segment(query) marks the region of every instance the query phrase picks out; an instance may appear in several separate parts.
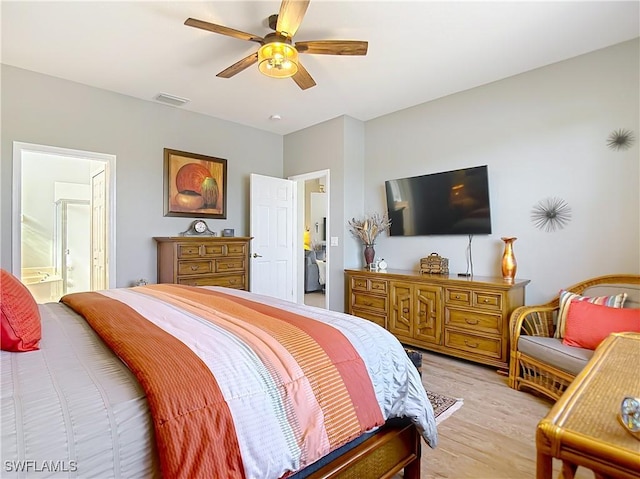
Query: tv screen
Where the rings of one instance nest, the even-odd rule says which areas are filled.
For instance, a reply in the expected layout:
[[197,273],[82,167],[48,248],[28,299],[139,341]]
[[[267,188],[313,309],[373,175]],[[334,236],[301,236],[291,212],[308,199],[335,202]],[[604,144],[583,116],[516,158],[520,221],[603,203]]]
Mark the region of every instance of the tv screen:
[[390,235],[394,236],[478,234],[491,234],[491,225],[487,165],[413,177],[386,181],[385,185],[388,214],[391,221]]

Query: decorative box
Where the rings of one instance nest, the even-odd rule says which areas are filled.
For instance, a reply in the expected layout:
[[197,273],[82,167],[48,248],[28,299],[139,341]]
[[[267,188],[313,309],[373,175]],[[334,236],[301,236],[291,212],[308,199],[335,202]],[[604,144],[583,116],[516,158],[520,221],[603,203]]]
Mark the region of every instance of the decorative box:
[[429,274],[449,274],[448,259],[440,256],[436,253],[431,253],[429,256],[420,260],[420,273]]

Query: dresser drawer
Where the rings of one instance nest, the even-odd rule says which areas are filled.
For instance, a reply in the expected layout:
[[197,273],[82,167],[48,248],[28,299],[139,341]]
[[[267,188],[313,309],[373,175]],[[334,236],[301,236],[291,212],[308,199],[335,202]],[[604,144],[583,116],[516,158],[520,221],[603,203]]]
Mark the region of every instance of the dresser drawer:
[[245,263],[244,258],[225,258],[223,259],[219,259],[215,261],[216,265],[216,272],[235,271],[245,271]]
[[245,289],[245,275],[219,275],[217,276],[209,276],[185,278],[180,278],[178,281],[179,284],[194,286],[219,286],[240,289]]
[[502,311],[502,294],[498,293],[489,292],[473,291],[473,305],[479,308],[490,310],[495,310]]
[[203,274],[212,273],[214,268],[212,262],[213,261],[206,261],[178,261],[178,275],[188,275]]
[[227,245],[227,252],[226,252],[228,256],[244,256],[246,253],[246,244],[239,244],[233,243]]
[[446,288],[445,293],[445,302],[448,304],[466,306],[471,306],[471,301],[472,295],[471,290],[450,288]]
[[489,338],[461,332],[445,329],[445,346],[451,348],[463,351],[484,357],[488,357],[497,359],[501,359],[501,346],[502,344],[500,339]]
[[352,313],[353,315],[370,321],[377,324],[385,329],[387,325],[387,319],[386,315],[381,314],[377,314],[372,312],[356,308],[352,308]]
[[382,312],[386,315],[387,307],[387,298],[382,296],[381,297],[355,292],[352,295],[352,302],[351,304],[355,307],[359,307],[366,308],[372,310],[377,310]]
[[202,250],[202,244],[177,244],[177,254],[178,258],[197,258],[201,256]]
[[502,316],[498,314],[481,313],[479,312],[456,309],[445,307],[445,322],[446,326],[454,327],[467,330],[474,332],[484,332],[500,334],[502,330]]
[[225,255],[225,249],[226,245],[222,244],[204,244],[202,250],[203,248],[203,256],[212,257],[219,257]]

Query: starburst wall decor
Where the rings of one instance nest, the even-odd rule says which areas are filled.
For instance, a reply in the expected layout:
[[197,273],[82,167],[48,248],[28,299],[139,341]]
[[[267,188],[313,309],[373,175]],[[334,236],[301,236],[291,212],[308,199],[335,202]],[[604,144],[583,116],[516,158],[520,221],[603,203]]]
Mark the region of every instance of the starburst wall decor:
[[625,129],[619,129],[612,132],[607,139],[607,145],[610,149],[619,151],[629,149],[634,144],[635,138],[632,131]]
[[553,232],[566,226],[569,222],[571,218],[571,208],[563,199],[555,197],[551,197],[539,201],[533,208],[531,212],[531,219],[534,226],[547,232]]

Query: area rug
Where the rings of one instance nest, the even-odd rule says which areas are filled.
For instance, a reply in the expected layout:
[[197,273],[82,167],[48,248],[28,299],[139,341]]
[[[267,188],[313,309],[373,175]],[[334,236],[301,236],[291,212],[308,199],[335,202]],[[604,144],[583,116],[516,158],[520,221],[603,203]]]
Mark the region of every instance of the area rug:
[[436,418],[436,424],[439,424],[450,416],[456,411],[461,408],[463,404],[463,400],[439,394],[426,390],[427,396],[431,403],[434,411],[434,415]]

